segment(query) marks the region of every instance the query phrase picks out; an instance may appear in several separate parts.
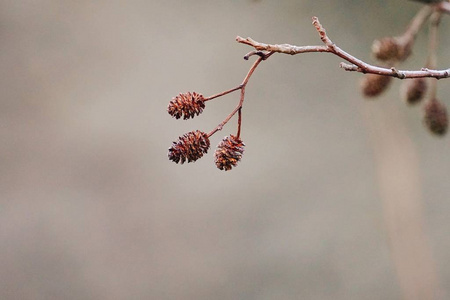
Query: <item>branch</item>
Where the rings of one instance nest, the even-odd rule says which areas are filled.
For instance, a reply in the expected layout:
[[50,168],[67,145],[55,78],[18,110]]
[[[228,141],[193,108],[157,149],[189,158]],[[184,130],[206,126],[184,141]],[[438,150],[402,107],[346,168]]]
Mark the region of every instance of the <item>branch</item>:
[[[258,55],[259,57],[253,64],[244,79],[242,83],[238,86],[234,88],[223,93],[217,94],[220,96],[224,95],[237,90],[241,90],[240,100],[238,104],[232,112],[217,126],[211,131],[207,134],[208,138],[218,131],[222,129],[225,124],[227,124],[230,119],[238,112],[239,112],[237,137],[240,138],[242,117],[241,110],[245,97],[245,89],[248,82],[253,73],[259,64],[264,60],[270,57],[274,52],[264,53],[258,51],[253,53],[253,51],[245,56],[246,60],[250,55]],[[215,95],[206,99],[210,100],[219,96]]]
[[[438,29],[440,22],[441,16],[441,12],[435,12],[431,17],[430,29],[429,34],[428,57],[426,66],[430,68],[435,68],[437,64],[437,57],[436,53],[438,44]],[[429,86],[430,92],[430,96],[429,94],[430,99],[436,99],[437,85],[437,81],[432,81]]]
[[[438,79],[450,77],[450,69],[440,70],[434,70],[426,68],[417,71],[403,70],[398,70],[394,67],[388,68],[380,67],[369,64],[357,58],[343,50],[331,41],[322,25],[317,17],[313,17],[313,24],[325,46],[298,46],[287,44],[267,44],[258,42],[250,38],[243,38],[239,36],[236,37],[236,41],[253,47],[258,51],[267,51],[293,55],[312,52],[324,52],[333,54],[343,59],[349,63],[341,62],[340,67],[347,71],[354,71],[362,73],[368,73],[380,75],[396,77],[400,79],[411,78],[432,77]],[[450,13],[450,3],[446,2],[443,2],[435,5],[440,11],[445,12],[447,8]]]
[[[376,59],[390,63],[392,67],[388,68],[371,65],[346,52],[335,44],[329,37],[317,17],[313,17],[313,24],[319,35],[323,45],[311,46],[298,46],[287,44],[267,44],[258,42],[250,38],[237,37],[236,41],[250,46],[254,48],[243,57],[247,60],[253,56],[258,56],[240,85],[211,96],[207,97],[195,92],[180,93],[169,102],[168,113],[177,119],[182,117],[186,120],[202,113],[206,102],[234,92],[240,90],[240,96],[238,104],[224,120],[208,133],[199,130],[188,132],[175,141],[169,149],[168,158],[176,163],[192,162],[202,157],[208,150],[210,146],[209,138],[224,127],[234,115],[238,114],[237,134],[227,136],[220,142],[214,155],[216,166],[222,170],[229,170],[240,161],[245,146],[241,139],[242,111],[247,84],[257,67],[265,60],[275,53],[282,53],[292,55],[303,53],[321,52],[334,54],[346,61],[340,63],[340,67],[347,71],[352,71],[370,74],[361,82],[361,90],[366,97],[373,97],[379,95],[386,88],[393,77],[402,79],[407,78],[420,78],[409,81],[404,93],[406,102],[410,104],[418,103],[425,95],[427,87],[424,77],[429,77],[437,79],[450,77],[450,68],[445,70],[435,70],[436,64],[437,31],[440,18],[442,13],[450,13],[450,2],[442,0],[414,0],[427,4],[418,12],[402,35],[395,37],[385,37],[374,42],[372,46],[372,53]],[[410,54],[417,34],[427,20],[431,20],[429,55],[426,67],[416,71],[398,70],[393,63],[399,63],[405,60]],[[436,82],[434,79],[430,94],[432,98],[428,100],[424,107],[424,124],[434,135],[441,136],[446,133],[448,126],[448,118],[446,106],[436,99]]]

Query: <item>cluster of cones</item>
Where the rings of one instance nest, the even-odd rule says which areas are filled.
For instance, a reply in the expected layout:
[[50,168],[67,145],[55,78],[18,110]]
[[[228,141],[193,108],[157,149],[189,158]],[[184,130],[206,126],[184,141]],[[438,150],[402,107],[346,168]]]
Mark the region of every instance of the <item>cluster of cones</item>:
[[[179,137],[177,141],[174,141],[172,145],[169,149],[168,155],[169,159],[177,163],[183,164],[185,162],[194,162],[206,154],[210,147],[210,142],[209,137],[213,134],[208,134],[199,130],[195,130],[187,133]],[[222,170],[228,171],[236,166],[241,159],[244,151],[244,144],[239,136],[229,135],[224,138],[218,145],[214,155],[216,167]],[[205,99],[202,95],[195,92],[186,92],[178,95],[171,100],[168,106],[168,113],[177,119],[183,118],[185,120],[192,118],[196,115],[202,113],[205,106]]]
[[[421,103],[423,103],[422,107],[423,111],[423,122],[426,128],[433,134],[438,136],[442,136],[446,134],[448,126],[448,114],[445,104],[436,98],[436,83],[430,84],[430,80],[437,80],[434,78],[413,78],[404,80],[400,89],[401,98],[410,106],[416,106]],[[374,41],[372,48],[372,54],[377,60],[390,65],[395,65],[400,63],[407,59],[411,53],[414,39],[402,37],[387,37]],[[388,88],[392,80],[392,76],[384,76],[373,74],[366,74],[360,83],[362,93],[368,98],[373,98],[379,95]]]

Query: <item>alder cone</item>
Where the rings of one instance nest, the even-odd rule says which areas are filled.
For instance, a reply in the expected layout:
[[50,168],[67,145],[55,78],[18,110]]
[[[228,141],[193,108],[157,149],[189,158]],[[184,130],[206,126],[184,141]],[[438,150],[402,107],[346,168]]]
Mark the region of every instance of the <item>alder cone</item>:
[[386,76],[374,74],[366,74],[362,80],[361,80],[360,84],[363,95],[369,98],[375,97],[379,95],[384,91],[386,90],[390,83],[392,79],[392,77],[390,76]]
[[385,37],[374,41],[372,45],[372,53],[377,60],[381,61],[404,61],[411,53],[412,43],[404,44],[397,38],[393,37]]
[[403,83],[401,89],[401,96],[404,101],[409,104],[412,105],[419,103],[424,97],[426,93],[427,89],[427,83],[425,78],[413,78],[415,79],[405,80]]
[[205,107],[204,99],[203,95],[199,94],[195,92],[189,92],[185,93],[181,93],[175,97],[170,101],[167,109],[169,114],[177,119],[183,117],[184,120],[192,118],[196,115],[198,116],[202,112]]
[[189,164],[189,162],[193,162],[202,157],[208,150],[210,146],[210,142],[208,137],[206,133],[196,130],[187,133],[180,137],[179,137],[178,141],[173,142],[173,145],[169,149],[168,155],[169,159],[177,163],[183,164],[186,160]]
[[444,104],[436,99],[430,99],[425,105],[424,109],[425,113],[424,118],[424,124],[430,131],[432,133],[439,136],[442,136],[446,134],[448,127],[448,115],[446,107]]
[[240,138],[233,135],[231,135],[224,138],[219,144],[214,154],[216,167],[222,170],[228,171],[232,169],[232,167],[236,167],[238,162],[241,160],[244,150],[245,145]]
[[395,60],[399,58],[401,51],[401,47],[396,39],[392,37],[387,37],[377,40],[375,40],[372,45],[372,52],[375,58],[381,61]]

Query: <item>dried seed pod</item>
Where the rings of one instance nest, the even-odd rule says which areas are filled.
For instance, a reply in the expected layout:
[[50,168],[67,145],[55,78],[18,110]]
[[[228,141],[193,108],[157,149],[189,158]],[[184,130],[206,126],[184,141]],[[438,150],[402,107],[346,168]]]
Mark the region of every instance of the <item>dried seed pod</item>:
[[390,82],[391,82],[392,78],[391,76],[386,76],[374,74],[366,74],[360,83],[362,92],[366,97],[374,97],[379,95],[388,87]]
[[172,147],[169,148],[168,156],[170,160],[174,161],[175,163],[179,163],[183,164],[187,160],[188,163],[193,162],[202,157],[208,150],[210,146],[210,142],[208,137],[206,133],[196,130],[187,133],[180,137],[179,137],[178,141],[173,142]]
[[240,138],[233,135],[231,135],[224,138],[219,144],[214,154],[216,167],[222,170],[228,171],[232,169],[232,167],[236,167],[237,163],[241,160],[244,150],[245,145]]
[[202,112],[205,107],[204,99],[203,95],[199,94],[195,92],[188,92],[186,93],[181,93],[175,97],[170,101],[167,109],[169,114],[177,119],[181,118],[183,116],[184,120],[192,118],[196,115],[198,116]]
[[436,99],[431,99],[425,104],[424,109],[425,113],[424,118],[424,124],[430,131],[432,133],[439,136],[443,136],[447,132],[448,124],[448,117],[447,110],[445,104],[441,102]]
[[384,61],[402,61],[406,59],[410,55],[411,51],[412,43],[405,44],[401,42],[401,39],[393,37],[385,37],[374,41],[372,45],[372,53],[377,60]]
[[419,103],[424,97],[426,93],[427,89],[427,83],[425,78],[413,78],[415,79],[406,80],[402,83],[401,90],[400,89],[401,94],[401,98],[407,103],[411,105],[413,105]]
[[392,37],[385,37],[381,39],[379,39],[374,41],[372,45],[372,53],[376,59],[380,60],[381,61],[386,61],[396,59],[398,58],[400,50],[400,46],[397,39],[396,39]]

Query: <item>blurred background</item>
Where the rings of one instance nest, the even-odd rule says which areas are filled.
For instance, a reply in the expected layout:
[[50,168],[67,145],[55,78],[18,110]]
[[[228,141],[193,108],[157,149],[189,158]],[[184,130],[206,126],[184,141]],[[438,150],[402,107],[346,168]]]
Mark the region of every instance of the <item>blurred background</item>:
[[[229,172],[218,171],[213,162],[214,147],[225,136],[236,132],[236,118],[211,138],[212,147],[208,154],[194,164],[177,165],[167,159],[167,150],[182,133],[197,129],[209,132],[228,115],[240,99],[237,92],[207,103],[203,115],[187,121],[172,119],[166,112],[168,102],[180,92],[195,91],[208,96],[239,85],[252,63],[241,58],[251,49],[234,41],[237,35],[268,43],[289,43],[299,45],[320,45],[320,40],[311,23],[311,16],[318,16],[333,42],[358,57],[371,63],[370,49],[373,39],[400,34],[422,5],[404,0],[386,0],[174,1],[111,1],[1,0],[0,5],[0,163],[0,299],[445,299],[450,287],[450,236],[449,137],[434,138],[423,127],[420,107],[408,108],[399,98],[400,80],[396,80],[385,94],[374,101],[363,99],[357,86],[362,75],[339,70],[340,59],[329,54],[275,55],[258,67],[248,86],[243,112],[242,136],[247,148],[238,167]],[[413,56],[401,67],[415,69],[422,67],[426,57],[427,27],[418,36]],[[450,58],[449,40],[442,34],[438,65],[447,69]],[[438,82],[438,95],[444,102],[450,91],[446,80]],[[442,33],[448,29],[448,18],[443,16]]]

